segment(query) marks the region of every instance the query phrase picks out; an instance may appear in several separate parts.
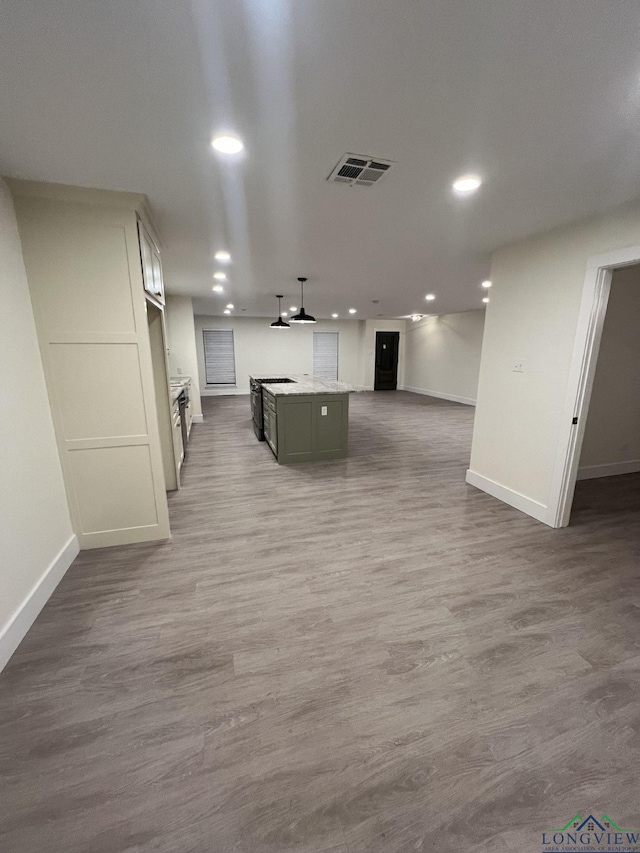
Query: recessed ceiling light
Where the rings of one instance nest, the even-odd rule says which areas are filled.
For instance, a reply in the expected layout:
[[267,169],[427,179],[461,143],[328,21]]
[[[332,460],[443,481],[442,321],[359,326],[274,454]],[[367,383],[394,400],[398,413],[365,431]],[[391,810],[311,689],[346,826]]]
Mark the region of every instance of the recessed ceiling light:
[[234,308],[234,304],[230,303],[226,305],[227,310],[228,309],[232,309]]
[[293,312],[297,311],[297,306],[290,306],[290,311]]
[[465,194],[471,193],[477,190],[480,186],[482,182],[478,176],[474,175],[464,175],[453,181],[453,189],[456,193]]
[[215,150],[221,153],[228,154],[236,154],[242,151],[244,147],[243,143],[238,137],[222,135],[215,137],[212,141],[212,145]]
[[288,312],[287,311],[284,311],[280,313],[282,317],[286,317],[288,316]]
[[483,281],[481,286],[486,289],[491,287],[492,286],[492,282],[490,280],[487,280]]
[[231,259],[230,253],[226,251],[217,251],[214,256],[217,261],[224,262],[229,262]]
[[484,297],[482,300],[483,303],[489,303],[489,297]]
[[225,309],[223,313],[226,315],[232,314],[231,313],[231,311],[229,309]]
[[219,281],[223,281],[227,280],[227,277],[225,273],[219,271],[215,273],[214,272],[213,278]]
[[349,311],[350,314],[354,314],[357,313],[357,309],[353,308],[350,308]]
[[222,293],[224,292],[224,288],[222,287],[223,286],[218,284],[213,286],[212,290],[217,293]]
[[332,316],[332,318],[336,319],[337,318],[340,316],[336,313],[333,313]]
[[428,301],[432,301],[436,298],[434,294],[427,294],[424,298]]

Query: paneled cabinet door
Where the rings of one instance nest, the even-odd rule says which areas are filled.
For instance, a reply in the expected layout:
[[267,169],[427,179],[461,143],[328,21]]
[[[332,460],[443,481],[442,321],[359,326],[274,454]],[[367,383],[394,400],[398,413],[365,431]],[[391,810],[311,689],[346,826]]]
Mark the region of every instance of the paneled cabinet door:
[[141,261],[144,287],[145,291],[159,303],[164,305],[164,295],[161,264],[159,255],[149,235],[141,222],[138,222]]
[[[277,423],[276,414],[268,407],[265,412],[265,422],[268,423],[268,435],[267,439],[275,454],[277,454]],[[266,436],[266,429],[265,434]]]
[[263,410],[263,424],[264,436],[267,442],[271,444],[270,431],[270,424],[268,408]]

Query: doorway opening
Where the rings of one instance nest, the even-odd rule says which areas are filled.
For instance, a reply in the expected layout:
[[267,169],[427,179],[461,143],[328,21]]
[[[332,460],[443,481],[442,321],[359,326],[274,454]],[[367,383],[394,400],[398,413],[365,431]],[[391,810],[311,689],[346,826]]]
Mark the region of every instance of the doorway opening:
[[[589,438],[584,450],[588,455],[581,459],[592,395],[595,383],[600,350],[614,275],[617,283],[623,285],[615,300],[628,298],[629,280],[635,279],[640,290],[640,246],[632,246],[589,258],[587,265],[561,428],[548,507],[547,523],[554,527],[564,527],[569,524],[579,466],[583,468],[581,479],[585,474],[584,468],[593,467],[587,464],[599,442],[596,435]],[[613,353],[616,349],[615,342],[605,344],[603,365],[604,379],[599,378],[596,393],[609,374],[609,381],[615,386],[623,385],[622,394],[618,396],[618,405],[628,395],[634,395],[634,386],[621,383],[619,375],[611,379]],[[633,463],[634,442],[618,432],[618,453],[628,454],[628,458],[617,460],[623,463]],[[616,304],[609,325],[615,326],[620,320],[621,309]],[[611,420],[617,419],[617,412],[609,409],[606,416]],[[632,371],[631,365],[625,365],[625,372]],[[596,426],[600,415],[594,414]],[[625,400],[625,413],[630,401]],[[629,330],[623,333],[629,339]],[[602,407],[599,402],[595,413]],[[616,473],[624,473],[620,467]]]
[[[600,343],[580,454],[577,481],[616,477],[640,472],[640,382],[638,375],[640,354],[640,264],[613,270]],[[606,485],[609,492],[622,485],[622,481],[616,480]],[[597,484],[588,490],[593,494],[598,494]]]
[[399,342],[400,332],[394,332],[376,331],[375,364],[374,390],[397,390],[397,385]]

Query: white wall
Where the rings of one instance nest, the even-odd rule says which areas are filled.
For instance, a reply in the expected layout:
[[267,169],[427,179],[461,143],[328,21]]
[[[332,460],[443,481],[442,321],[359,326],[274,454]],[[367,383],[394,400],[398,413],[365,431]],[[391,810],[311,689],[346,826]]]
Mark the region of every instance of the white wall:
[[[167,337],[169,370],[171,376],[183,375],[192,377],[192,388],[194,392],[200,388],[198,357],[196,346],[193,306],[191,297],[187,296],[168,295],[166,299],[165,312],[165,317]],[[201,400],[198,393],[193,393],[193,410],[194,416],[202,416]]]
[[[318,322],[314,325],[291,326],[287,331],[270,329],[270,318],[255,318],[195,316],[195,333],[202,394],[231,393],[249,393],[248,374],[267,376],[291,373],[313,373],[313,331],[339,331],[338,379],[356,385],[362,385],[362,344],[364,332],[364,323],[356,320]],[[202,333],[204,329],[233,329],[234,335],[237,386],[233,388],[214,389],[206,387]]]
[[[526,240],[497,251],[493,256],[491,276],[493,285],[486,315],[471,460],[468,481],[542,520],[548,521],[547,509],[560,435],[560,422],[563,412],[587,262],[589,257],[640,243],[640,207],[633,205]],[[514,363],[523,360],[524,372],[513,372]]]
[[579,479],[640,471],[640,264],[614,271],[599,353],[580,460]]
[[78,551],[78,544],[72,530],[46,388],[13,204],[7,186],[0,180],[0,365],[0,394],[3,416],[0,420],[0,580],[0,669],[6,663]]
[[406,347],[405,390],[470,404],[475,404],[477,392],[485,314],[483,309],[453,314],[428,316],[417,322],[408,322],[406,333]]

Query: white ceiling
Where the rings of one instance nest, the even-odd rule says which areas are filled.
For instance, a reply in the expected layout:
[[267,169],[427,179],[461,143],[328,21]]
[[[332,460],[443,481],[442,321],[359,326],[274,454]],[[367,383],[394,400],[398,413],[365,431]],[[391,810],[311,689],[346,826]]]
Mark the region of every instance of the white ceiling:
[[[229,299],[247,315],[274,316],[278,291],[286,295],[286,306],[299,304],[296,276],[308,275],[306,309],[321,318],[356,306],[359,318],[426,312],[425,293],[438,294],[430,310],[444,312],[479,308],[491,249],[515,238],[600,211],[640,194],[640,2],[634,0],[239,0],[2,0],[0,7],[0,172],[6,175],[147,193],[164,242],[165,273],[168,292],[193,295],[198,312],[219,313]],[[340,157],[347,151],[398,161],[383,183],[372,188],[350,188],[325,181]],[[247,146],[244,158],[221,161],[209,147],[212,134],[227,130],[242,136]],[[232,252],[227,293],[220,298],[211,292],[215,250]],[[464,172],[478,172],[485,182],[475,197],[463,200],[452,195],[450,181]]]

